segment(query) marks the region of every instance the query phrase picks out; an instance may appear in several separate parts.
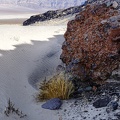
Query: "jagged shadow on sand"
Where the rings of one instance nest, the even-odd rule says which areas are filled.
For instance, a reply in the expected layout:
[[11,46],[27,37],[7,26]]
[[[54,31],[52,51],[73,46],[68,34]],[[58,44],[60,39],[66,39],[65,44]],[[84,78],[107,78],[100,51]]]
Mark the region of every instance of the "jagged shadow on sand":
[[[60,59],[59,60],[61,52],[61,47],[64,40],[64,39],[63,35],[56,35],[52,38],[48,38],[49,40],[50,41],[46,41],[32,40],[31,41],[32,44],[23,44],[15,45],[15,49],[13,50],[0,50],[1,57],[0,58],[0,64],[1,66],[0,71],[3,71],[0,73],[9,74],[11,73],[9,68],[11,67],[11,71],[13,68],[13,72],[16,71],[15,73],[17,73],[19,77],[19,74],[20,71],[24,73],[23,77],[25,74],[27,75],[29,84],[36,88],[36,83],[38,83],[38,81],[42,80],[46,77],[51,75],[55,73],[56,69],[56,68],[59,64],[63,64],[62,63]],[[9,76],[14,78],[15,74],[13,73]],[[8,69],[4,71],[2,68],[6,69]],[[18,74],[17,72],[18,69]],[[22,76],[21,77],[22,79]]]

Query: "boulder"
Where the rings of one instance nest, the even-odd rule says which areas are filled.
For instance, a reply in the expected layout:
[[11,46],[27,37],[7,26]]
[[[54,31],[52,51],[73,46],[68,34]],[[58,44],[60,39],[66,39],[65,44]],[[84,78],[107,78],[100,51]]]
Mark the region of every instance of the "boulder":
[[105,80],[109,77],[113,70],[117,69],[120,63],[120,16],[118,10],[115,9],[111,6],[107,6],[107,4],[99,4],[95,3],[91,5],[87,5],[84,10],[80,13],[76,15],[75,19],[69,22],[68,21],[67,30],[65,34],[64,33],[65,40],[62,46],[62,53],[60,57],[63,62],[66,66],[66,72],[70,72],[73,76],[77,77],[84,81],[89,78],[96,82],[100,82]]
[[55,110],[60,108],[62,104],[62,101],[58,98],[54,98],[47,101],[47,102],[42,105],[42,108],[51,110]]

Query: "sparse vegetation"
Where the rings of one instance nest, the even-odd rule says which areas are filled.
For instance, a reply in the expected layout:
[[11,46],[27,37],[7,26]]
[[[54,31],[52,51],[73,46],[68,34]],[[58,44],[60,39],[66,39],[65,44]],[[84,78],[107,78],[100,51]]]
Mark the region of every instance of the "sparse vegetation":
[[40,82],[40,87],[39,89],[40,91],[38,95],[37,94],[37,99],[38,101],[45,100],[53,98],[59,98],[63,100],[68,99],[69,99],[69,97],[74,91],[74,86],[72,82],[67,80],[68,79],[66,79],[64,74],[58,74],[60,75],[56,75],[52,77],[49,81],[45,80],[41,83]]
[[9,98],[8,103],[8,107],[7,105],[5,112],[4,110],[5,115],[9,117],[10,114],[15,114],[19,116],[21,118],[23,118],[27,116],[28,115],[21,113],[23,112],[18,110],[20,109],[16,109],[15,110],[14,105],[10,100]]

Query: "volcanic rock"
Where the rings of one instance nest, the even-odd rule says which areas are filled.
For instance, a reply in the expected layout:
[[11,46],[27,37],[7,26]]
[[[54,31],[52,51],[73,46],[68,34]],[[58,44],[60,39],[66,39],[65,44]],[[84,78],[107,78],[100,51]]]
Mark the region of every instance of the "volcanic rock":
[[96,109],[97,108],[106,107],[110,101],[110,98],[108,97],[103,97],[105,98],[101,98],[94,102],[93,105]]
[[86,6],[84,11],[83,11],[77,15],[76,15],[75,19],[69,22],[68,21],[67,30],[65,34],[64,33],[65,41],[62,46],[62,53],[60,57],[62,61],[66,64],[66,71],[79,78],[82,80],[85,80],[89,78],[95,81],[100,81],[98,82],[105,80],[109,77],[113,70],[117,69],[120,63],[120,16],[118,10],[115,9],[111,6],[107,6],[107,4],[99,4],[95,3],[97,4],[88,5]]
[[58,98],[54,98],[47,101],[47,102],[42,105],[42,108],[51,110],[55,110],[60,108],[62,104],[62,101]]

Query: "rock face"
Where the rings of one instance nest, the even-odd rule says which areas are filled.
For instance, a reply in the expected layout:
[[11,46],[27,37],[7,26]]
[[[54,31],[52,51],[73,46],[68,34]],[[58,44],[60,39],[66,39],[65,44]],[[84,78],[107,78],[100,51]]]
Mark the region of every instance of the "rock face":
[[75,20],[70,21],[67,26],[67,30],[64,36],[65,40],[62,46],[62,53],[60,57],[62,61],[66,64],[66,70],[67,72],[71,72],[74,76],[76,76],[82,80],[86,80],[91,79],[95,81],[99,81],[99,82],[107,79],[114,69],[118,68],[118,67],[120,63],[120,18],[119,11],[110,4],[109,6],[108,3],[100,4],[94,3],[96,4],[88,5],[86,6],[85,10],[80,13],[80,14],[76,15]]

